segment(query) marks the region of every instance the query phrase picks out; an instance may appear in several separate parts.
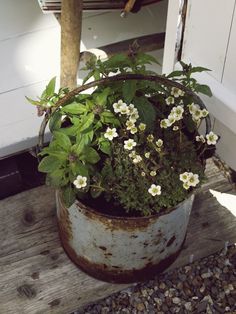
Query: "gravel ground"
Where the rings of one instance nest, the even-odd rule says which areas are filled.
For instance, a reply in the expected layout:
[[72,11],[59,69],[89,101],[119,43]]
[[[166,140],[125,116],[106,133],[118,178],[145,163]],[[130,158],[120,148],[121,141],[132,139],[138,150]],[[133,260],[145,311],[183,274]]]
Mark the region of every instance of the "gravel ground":
[[146,283],[138,284],[118,293],[112,295],[105,299],[81,309],[73,314],[106,314],[111,313],[122,314],[126,314],[130,313],[135,314],[150,313],[148,314],[195,313],[227,313],[236,314],[236,246],[232,245],[221,252],[210,256],[194,263],[161,275],[157,278]]

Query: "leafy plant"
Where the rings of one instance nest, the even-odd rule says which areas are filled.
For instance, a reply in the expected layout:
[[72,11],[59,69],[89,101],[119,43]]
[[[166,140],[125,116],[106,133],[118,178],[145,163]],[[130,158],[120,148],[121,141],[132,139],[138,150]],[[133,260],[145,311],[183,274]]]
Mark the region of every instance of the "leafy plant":
[[[146,69],[146,65],[158,62],[153,57],[146,54],[138,53],[129,55],[118,54],[103,62],[94,58],[88,62],[86,69],[88,73],[84,81],[107,78],[114,74],[124,75],[119,80],[112,78],[99,86],[90,94],[79,94],[72,97],[67,97],[69,90],[64,88],[55,93],[55,78],[51,80],[38,100],[34,100],[27,98],[32,104],[37,106],[40,113],[45,113],[52,133],[52,142],[39,153],[41,159],[38,170],[47,173],[47,183],[61,189],[67,206],[71,204],[76,198],[89,202],[91,198],[103,199],[131,215],[148,215],[168,209],[176,205],[187,197],[190,192],[204,180],[204,161],[207,151],[213,151],[219,137],[211,131],[206,136],[200,135],[198,131],[201,124],[208,114],[207,110],[195,103],[194,93],[203,93],[210,96],[211,92],[208,86],[199,84],[192,76],[194,73],[209,70],[201,67],[194,67],[181,63],[183,71],[175,71],[166,76],[159,77],[159,82],[154,81],[155,73]],[[137,75],[128,79],[129,74]]]

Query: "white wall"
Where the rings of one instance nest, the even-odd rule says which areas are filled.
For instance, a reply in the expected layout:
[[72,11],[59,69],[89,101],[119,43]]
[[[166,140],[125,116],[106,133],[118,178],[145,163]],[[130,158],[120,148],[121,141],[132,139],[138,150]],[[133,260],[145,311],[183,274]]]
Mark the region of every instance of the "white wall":
[[[41,119],[37,117],[35,108],[25,100],[25,95],[34,98],[41,93],[48,81],[54,76],[59,76],[60,56],[60,26],[53,14],[44,15],[41,11],[36,0],[0,0],[0,67],[1,71],[0,86],[0,106],[1,110],[0,121],[0,158],[31,147],[37,144],[37,137]],[[165,26],[167,10],[167,0],[144,8],[137,14],[131,14],[125,19],[120,18],[120,11],[113,12],[85,13],[83,17],[83,22],[81,50],[84,50],[135,37],[165,31]],[[153,53],[162,60],[162,51]]]
[[216,119],[215,127],[214,131],[222,136],[220,142],[217,146],[217,152],[224,161],[232,168],[236,170],[236,75],[236,59],[235,55],[236,47],[236,25],[235,0],[229,0],[225,1],[219,0],[188,0],[188,4],[184,37],[182,55],[181,59],[187,63],[191,62],[194,65],[200,65],[213,70],[208,73],[201,74],[197,77],[201,82],[210,86],[213,92],[213,97],[209,98],[202,96],[210,112]]

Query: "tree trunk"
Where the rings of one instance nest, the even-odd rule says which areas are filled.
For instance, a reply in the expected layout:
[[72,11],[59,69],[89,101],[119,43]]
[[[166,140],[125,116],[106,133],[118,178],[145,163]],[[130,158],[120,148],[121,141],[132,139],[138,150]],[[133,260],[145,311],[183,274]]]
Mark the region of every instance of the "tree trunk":
[[75,88],[77,84],[77,74],[79,62],[80,48],[81,35],[82,23],[82,14],[83,0],[62,0],[61,15],[61,68],[60,83],[61,87]]

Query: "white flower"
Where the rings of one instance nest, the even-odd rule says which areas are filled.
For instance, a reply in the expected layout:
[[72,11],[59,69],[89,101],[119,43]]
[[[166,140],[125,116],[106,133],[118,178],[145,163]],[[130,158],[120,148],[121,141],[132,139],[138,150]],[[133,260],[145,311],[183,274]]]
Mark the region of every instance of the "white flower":
[[161,195],[161,186],[159,185],[152,184],[150,188],[149,187],[148,191],[152,196]]
[[188,105],[189,111],[192,115],[195,111],[200,109],[199,105],[194,105],[196,104],[192,103]]
[[75,179],[73,183],[76,187],[78,189],[82,189],[80,188],[86,187],[87,183],[87,177],[84,177],[80,175],[78,175],[76,179]]
[[138,111],[135,107],[133,110],[133,111],[129,116],[129,120],[135,122],[136,122],[136,121],[139,117]]
[[150,157],[150,152],[147,152],[144,154],[147,159]]
[[130,111],[131,113],[132,111],[135,107],[133,104],[129,104],[128,109],[129,107]]
[[115,113],[119,113],[120,112],[120,108],[123,103],[122,99],[121,101],[120,99],[118,102],[113,104],[113,108]]
[[178,105],[180,106],[174,107],[172,108],[171,113],[177,121],[181,119],[182,119],[184,110],[182,106]]
[[190,187],[188,183],[189,182],[184,182],[183,185],[184,189],[188,190]]
[[126,122],[127,130],[129,130],[133,128],[134,126],[135,128],[135,125],[133,121],[127,120]]
[[198,174],[189,173],[189,175],[188,182],[187,182],[189,186],[191,186],[195,187],[199,182],[199,178]]
[[138,130],[135,126],[130,129],[130,133],[133,134],[137,133]]
[[130,152],[128,156],[131,158],[135,158],[136,157],[136,153],[134,149],[131,153]]
[[133,158],[133,163],[136,164],[142,161],[142,157],[140,155],[136,155],[134,159]]
[[145,177],[146,175],[144,171],[142,171],[141,174],[142,177]]
[[171,91],[171,95],[172,95],[177,98],[180,96],[183,96],[184,94],[184,93],[181,89],[174,87],[172,87]]
[[155,177],[157,173],[156,172],[156,171],[151,171],[150,174],[150,176],[154,177],[154,175]]
[[104,137],[111,141],[113,140],[113,138],[118,136],[118,133],[116,132],[116,128],[112,128],[112,129],[108,127],[104,135]]
[[124,103],[120,106],[119,111],[120,113],[124,115],[125,113],[126,115],[129,114],[129,109],[126,103]]
[[162,147],[163,145],[163,140],[162,139],[158,139],[156,142],[157,147]]
[[203,117],[202,114],[202,110],[198,109],[197,109],[193,112],[192,116],[193,120],[197,121],[201,119]]
[[185,172],[181,174],[180,175],[179,177],[182,182],[188,182],[189,176],[189,172]]
[[133,139],[127,139],[129,140],[125,140],[124,143],[124,149],[128,150],[132,150],[137,144]]
[[153,142],[154,138],[155,137],[151,134],[150,133],[147,137],[147,141],[149,142]]
[[205,143],[205,139],[203,135],[199,135],[201,136],[196,136],[196,141],[199,142]]
[[146,128],[146,124],[142,123],[140,123],[139,126],[140,131],[144,131]]
[[185,172],[181,174],[180,175],[179,177],[182,182],[183,182],[183,186],[185,189],[189,189],[190,185],[191,186],[195,187],[200,181],[199,180],[199,176],[198,174],[194,174],[191,172]]
[[179,130],[179,127],[177,126],[173,126],[173,131],[175,131]]
[[163,119],[162,121],[161,119],[160,126],[162,128],[169,128],[167,127],[171,126],[171,124],[169,120],[167,119]]
[[209,145],[215,145],[217,143],[218,137],[216,134],[211,131],[210,133],[206,135],[207,143]]
[[176,120],[174,115],[172,113],[168,115],[168,120],[171,126],[174,122],[175,123]]
[[203,109],[202,112],[202,117],[204,117],[204,118],[210,113],[205,109]]
[[167,105],[169,105],[174,104],[175,100],[174,97],[170,96],[165,99],[167,100],[165,100]]

